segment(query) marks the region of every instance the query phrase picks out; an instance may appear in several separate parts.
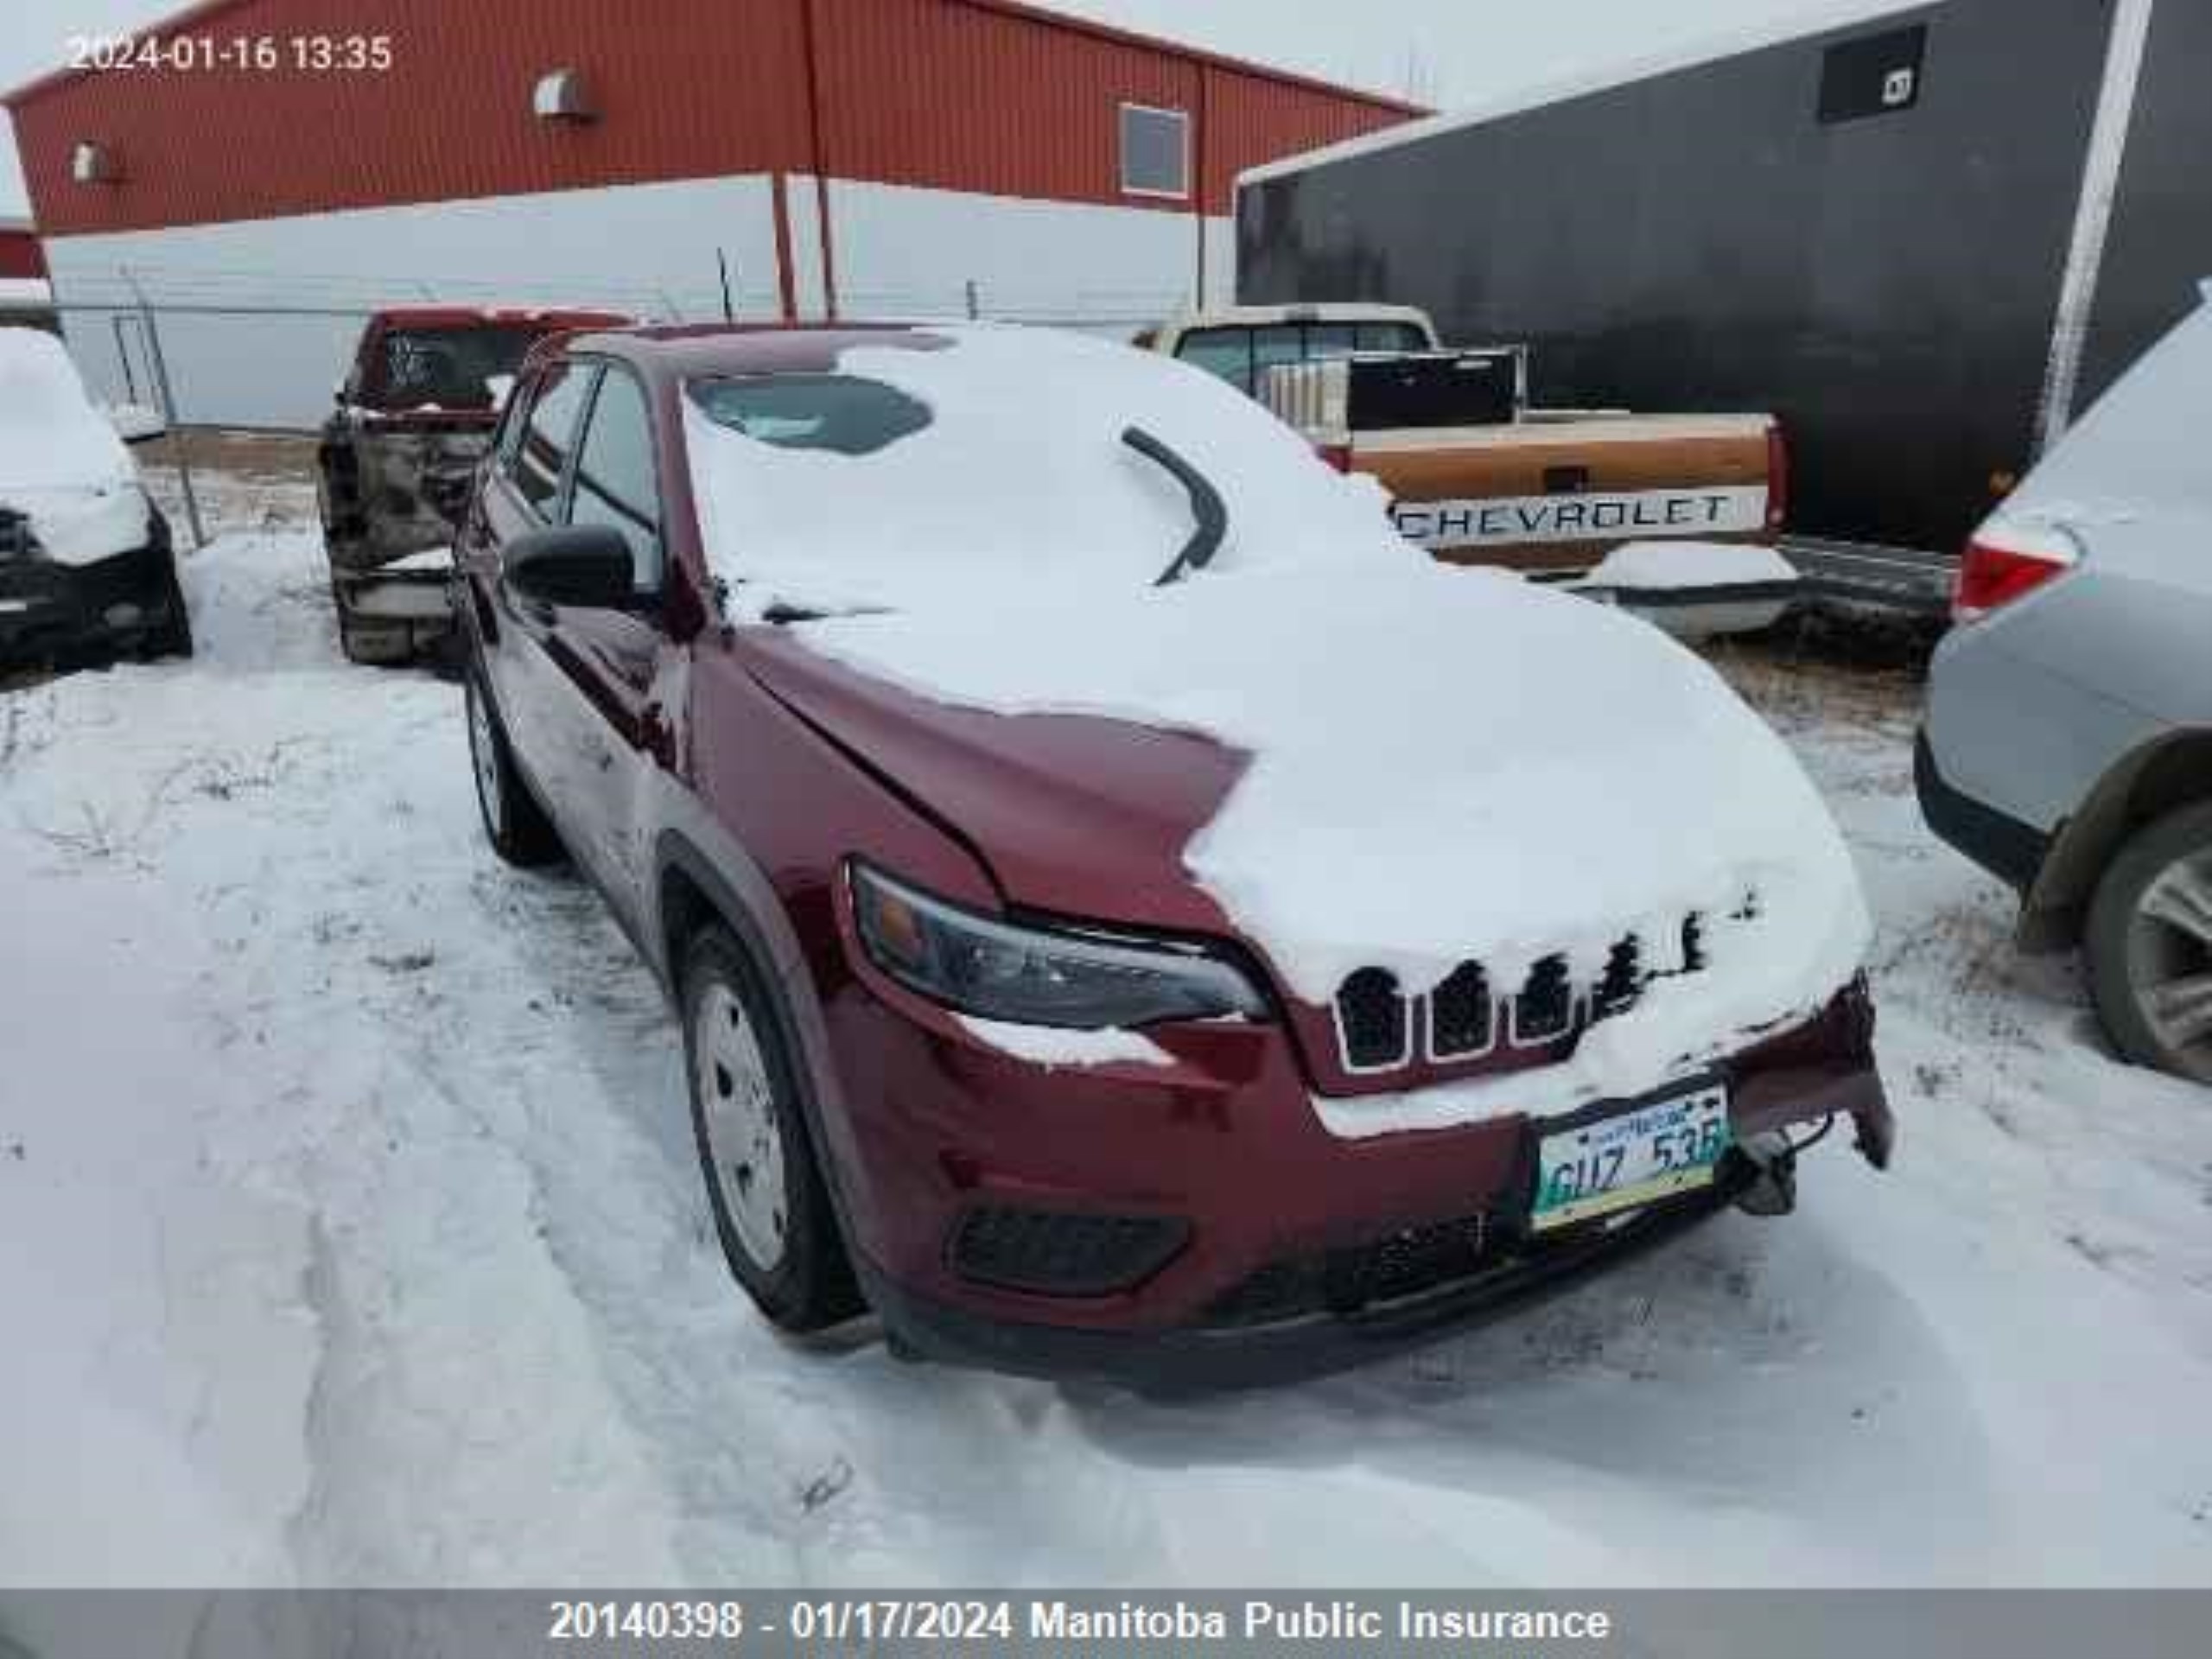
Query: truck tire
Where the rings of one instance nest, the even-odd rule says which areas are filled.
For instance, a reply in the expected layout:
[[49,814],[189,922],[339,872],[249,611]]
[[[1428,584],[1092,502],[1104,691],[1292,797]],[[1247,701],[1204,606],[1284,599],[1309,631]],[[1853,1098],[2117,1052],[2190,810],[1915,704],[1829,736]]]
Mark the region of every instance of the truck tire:
[[2212,1084],[2212,801],[2177,809],[2139,830],[2120,848],[2095,888],[2084,934],[2084,950],[2093,1000],[2104,1028],[2121,1053],[2131,1061]]
[[679,976],[686,1075],[697,1153],[717,1236],[730,1273],[771,1323],[789,1332],[810,1332],[849,1319],[865,1309],[839,1234],[778,1011],[752,960],[728,929],[713,923],[694,936],[683,952]]
[[518,868],[534,868],[557,861],[564,853],[556,831],[521,777],[480,668],[472,668],[464,677],[465,716],[480,819],[488,842],[502,860]]

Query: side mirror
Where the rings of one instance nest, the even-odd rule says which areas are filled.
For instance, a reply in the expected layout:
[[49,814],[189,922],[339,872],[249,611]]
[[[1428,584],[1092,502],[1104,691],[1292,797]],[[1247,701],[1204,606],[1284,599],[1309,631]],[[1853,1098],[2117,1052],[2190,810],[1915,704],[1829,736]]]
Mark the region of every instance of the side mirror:
[[506,544],[501,557],[505,581],[519,594],[552,606],[611,609],[626,607],[634,597],[634,565],[630,546],[620,532],[605,524],[548,528],[521,535]]

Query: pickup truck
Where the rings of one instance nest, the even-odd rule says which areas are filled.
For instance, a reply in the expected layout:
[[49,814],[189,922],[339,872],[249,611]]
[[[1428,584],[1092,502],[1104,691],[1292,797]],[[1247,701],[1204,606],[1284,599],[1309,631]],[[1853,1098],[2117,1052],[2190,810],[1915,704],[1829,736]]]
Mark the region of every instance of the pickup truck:
[[498,417],[501,392],[537,341],[562,331],[628,326],[632,318],[604,311],[424,306],[382,309],[369,316],[317,446],[318,493],[341,648],[355,662],[404,662],[452,631],[448,589],[454,525]]
[[1219,375],[1255,397],[1304,434],[1334,466],[1376,477],[1391,496],[1400,532],[1446,562],[1505,566],[1541,580],[1586,579],[1610,551],[1627,543],[1770,543],[1780,531],[1786,504],[1787,459],[1779,423],[1769,414],[1634,414],[1625,410],[1545,409],[1529,404],[1528,352],[1516,346],[1446,349],[1427,315],[1412,308],[1360,303],[1234,308],[1176,317],[1139,342]]

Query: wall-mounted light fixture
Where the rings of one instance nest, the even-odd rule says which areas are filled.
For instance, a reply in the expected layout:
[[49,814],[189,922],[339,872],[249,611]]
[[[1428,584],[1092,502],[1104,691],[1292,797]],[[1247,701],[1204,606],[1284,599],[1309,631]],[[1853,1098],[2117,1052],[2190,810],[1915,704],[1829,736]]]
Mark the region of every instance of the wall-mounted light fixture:
[[532,100],[533,115],[543,120],[587,123],[596,118],[598,113],[582,72],[573,67],[563,67],[543,73],[536,83]]
[[120,159],[109,147],[94,141],[80,140],[74,144],[71,156],[71,176],[75,182],[85,185],[118,183],[124,177]]

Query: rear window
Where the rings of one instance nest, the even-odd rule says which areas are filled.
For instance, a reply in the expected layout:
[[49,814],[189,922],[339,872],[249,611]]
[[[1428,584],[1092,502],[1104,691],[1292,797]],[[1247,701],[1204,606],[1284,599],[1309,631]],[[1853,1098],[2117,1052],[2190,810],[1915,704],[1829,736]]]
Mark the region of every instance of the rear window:
[[388,408],[412,408],[432,404],[448,409],[490,409],[494,402],[491,379],[514,375],[531,346],[546,331],[527,325],[485,326],[393,329],[384,334],[378,385],[370,389],[376,404]]
[[869,454],[930,424],[929,407],[912,396],[877,380],[844,375],[822,374],[732,378],[693,382],[689,391],[693,403],[715,424],[748,438],[785,449],[823,451],[854,456]]
[[1174,354],[1251,394],[1256,391],[1261,373],[1268,367],[1361,352],[1412,352],[1429,349],[1430,341],[1419,326],[1402,321],[1303,322],[1208,327],[1189,331],[1180,337]]

